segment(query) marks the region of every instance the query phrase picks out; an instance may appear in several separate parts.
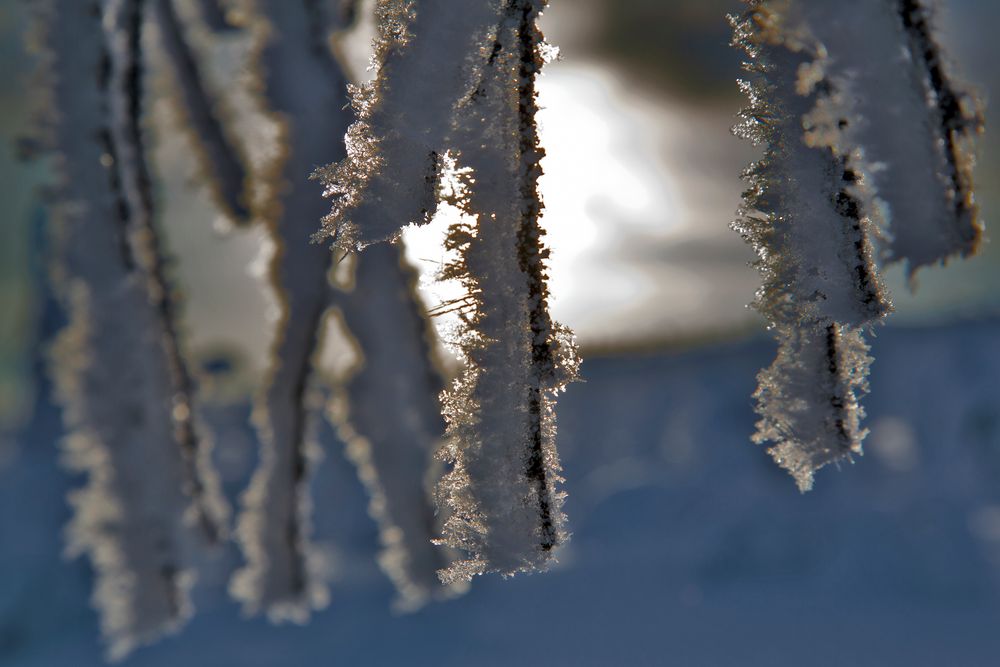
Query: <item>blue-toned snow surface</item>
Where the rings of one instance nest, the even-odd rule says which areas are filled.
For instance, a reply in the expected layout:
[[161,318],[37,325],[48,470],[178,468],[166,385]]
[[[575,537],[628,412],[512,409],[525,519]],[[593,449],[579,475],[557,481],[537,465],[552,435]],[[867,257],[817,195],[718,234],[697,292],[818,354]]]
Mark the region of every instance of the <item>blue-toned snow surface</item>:
[[[559,436],[573,537],[553,572],[507,580],[478,577],[467,596],[405,616],[391,613],[392,588],[376,566],[377,532],[366,512],[366,497],[333,432],[322,431],[326,455],[315,476],[316,540],[333,559],[332,604],[307,626],[274,627],[261,620],[244,621],[224,591],[225,577],[238,555],[224,551],[209,559],[196,594],[197,617],[179,634],[137,651],[124,663],[130,667],[373,665],[656,665],[988,667],[1000,662],[1000,319],[916,329],[885,328],[875,340],[866,453],[855,465],[819,472],[815,491],[804,496],[749,438],[753,430],[752,394],[757,370],[771,361],[774,345],[762,338],[686,351],[589,358],[582,367],[585,382],[571,386],[561,402]],[[81,483],[57,466],[58,413],[44,397],[14,453],[0,468],[0,664],[5,667],[102,665],[97,618],[88,603],[91,574],[85,560],[63,561],[60,532],[68,517],[65,493]],[[216,408],[211,418],[221,429],[218,456],[230,497],[235,497],[253,466],[253,446],[244,407]]]

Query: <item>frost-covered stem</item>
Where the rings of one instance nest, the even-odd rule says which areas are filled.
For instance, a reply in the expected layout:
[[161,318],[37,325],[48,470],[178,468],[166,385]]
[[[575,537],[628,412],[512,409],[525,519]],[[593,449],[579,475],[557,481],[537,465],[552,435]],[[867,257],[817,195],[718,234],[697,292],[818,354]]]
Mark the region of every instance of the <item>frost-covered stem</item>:
[[175,436],[179,444],[186,470],[184,491],[192,497],[199,525],[209,543],[220,541],[227,512],[210,458],[207,434],[198,432],[201,428],[193,403],[195,387],[183,356],[178,332],[176,306],[166,272],[166,260],[160,235],[154,224],[154,205],[142,126],[143,66],[141,46],[144,0],[106,0],[106,21],[108,25],[109,61],[108,101],[112,152],[120,190],[119,203],[132,258],[146,278],[149,302],[156,309],[162,332],[162,345],[168,362],[173,393],[171,402]]
[[736,228],[758,251],[757,265],[765,280],[754,305],[771,321],[779,341],[779,354],[771,367],[761,373],[757,410],[761,416],[754,442],[774,442],[769,451],[778,463],[790,471],[803,491],[811,487],[814,470],[861,452],[859,395],[865,392],[865,378],[870,361],[861,331],[881,321],[891,309],[875,266],[872,242],[880,212],[861,151],[848,141],[856,119],[842,83],[830,75],[827,50],[802,21],[801,5],[793,2],[752,2],[747,18],[734,22],[738,44],[747,49],[753,81],[742,85],[752,101],[737,132],[768,145],[764,158],[744,174],[750,186]]
[[877,198],[884,219],[878,219],[880,256],[886,262],[906,261],[911,279],[919,268],[974,253],[982,233],[975,201],[972,176],[976,139],[983,129],[982,107],[974,92],[951,80],[934,30],[930,3],[923,0],[791,0],[757,3],[763,19],[761,32],[783,33],[798,48],[812,53],[807,74],[831,90],[812,115],[829,117],[831,108],[837,108],[840,124],[823,127],[817,139],[840,154],[851,155],[854,167]]
[[933,121],[933,137],[943,155],[943,177],[946,183],[946,197],[953,213],[949,220],[927,220],[935,247],[927,248],[927,230],[903,220],[895,227],[891,253],[893,259],[908,259],[910,275],[919,267],[945,260],[954,253],[966,257],[977,251],[983,230],[977,219],[978,214],[972,178],[972,141],[983,129],[983,118],[977,102],[968,91],[959,91],[946,73],[941,49],[932,32],[931,11],[926,0],[893,0],[903,26],[909,48],[909,57],[919,69],[917,74],[925,89],[924,93]]
[[[769,144],[766,158],[746,172],[750,183],[742,218],[734,226],[757,248],[765,281],[756,304],[777,330],[781,346],[775,365],[761,376],[758,408],[762,418],[756,441],[777,440],[771,452],[808,489],[815,468],[859,449],[864,430],[850,428],[847,447],[823,446],[812,431],[815,424],[826,423],[831,443],[845,434],[836,430],[840,410],[819,394],[809,394],[818,413],[808,418],[788,414],[779,397],[799,396],[767,383],[792,383],[806,366],[817,372],[819,385],[834,383],[848,388],[843,405],[853,406],[868,362],[860,330],[881,320],[890,309],[875,269],[873,245],[880,245],[884,261],[906,261],[911,279],[918,268],[974,253],[982,232],[971,184],[975,137],[982,131],[982,113],[973,93],[958,88],[946,75],[927,0],[749,0],[750,10],[743,21],[735,21],[736,40],[750,55],[753,82],[742,84],[752,100],[738,132]],[[812,363],[821,333],[831,327],[845,333],[838,339],[857,354],[839,364]]]
[[196,535],[216,537],[225,511],[208,466],[208,450],[196,431],[190,388],[171,321],[173,314],[154,225],[141,131],[140,3],[130,0],[99,2],[52,0],[44,6],[43,40],[48,49],[44,65],[50,86],[53,148],[57,155],[58,192],[55,278],[70,321],[53,349],[53,368],[69,434],[66,443],[68,464],[88,472],[87,486],[70,497],[76,513],[68,529],[69,552],[89,554],[97,574],[94,596],[110,657],[116,659],[182,625],[191,613],[184,549]]
[[333,297],[360,357],[359,367],[342,386],[343,401],[340,433],[371,497],[370,511],[379,524],[383,549],[379,562],[401,593],[397,604],[404,609],[414,609],[432,598],[450,594],[439,582],[436,572],[448,564],[448,554],[430,542],[439,530],[430,492],[429,463],[446,430],[438,396],[444,385],[440,370],[435,363],[435,340],[424,309],[415,294],[417,274],[406,262],[401,244],[376,245],[357,256],[352,289]]
[[555,373],[556,364],[552,336],[552,324],[548,311],[547,290],[543,260],[548,257],[548,251],[543,249],[541,238],[543,234],[539,224],[541,205],[538,183],[541,172],[540,161],[544,153],[540,146],[536,122],[537,108],[535,77],[542,64],[538,49],[543,40],[535,22],[545,2],[511,2],[508,12],[520,15],[518,26],[519,79],[521,84],[518,88],[519,150],[523,169],[521,186],[522,212],[517,241],[519,267],[526,277],[531,337],[531,360],[536,376],[528,388],[528,404],[531,423],[530,446],[527,475],[536,487],[541,525],[540,547],[544,552],[553,549],[564,536],[559,534],[559,520],[555,515],[553,485],[558,478],[545,463],[545,392]]
[[753,441],[757,443],[773,442],[768,451],[779,465],[789,471],[803,492],[812,488],[814,472],[822,467],[862,453],[861,444],[867,432],[859,426],[865,413],[858,400],[868,391],[866,376],[871,359],[861,331],[830,324],[825,326],[791,327],[778,331],[779,349],[776,361],[759,375],[759,387],[755,394],[761,417]]
[[444,528],[444,543],[467,552],[469,556],[441,573],[445,582],[492,571],[507,575],[544,568],[565,537],[558,458],[555,448],[554,399],[564,385],[576,375],[575,348],[567,331],[553,324],[548,315],[544,263],[547,253],[541,242],[540,203],[537,186],[542,155],[535,122],[537,107],[534,80],[542,64],[537,18],[545,3],[537,0],[511,0],[505,4],[479,83],[461,105],[454,139],[460,165],[472,173],[467,195],[460,203],[477,219],[474,229],[460,223],[450,231],[448,246],[460,251],[461,259],[445,271],[445,277],[457,277],[464,283],[471,298],[461,342],[467,365],[465,374],[444,397],[450,441],[442,454],[454,468],[439,484],[439,499],[450,513]]
[[[195,148],[201,159],[201,175],[209,184],[217,204],[235,223],[246,223],[250,217],[247,173],[243,160],[229,137],[216,109],[207,93],[198,63],[184,34],[184,28],[176,12],[173,0],[151,0],[162,46],[171,70],[181,102],[180,111],[186,118]],[[206,3],[218,10],[216,3]]]
[[[425,484],[428,456],[443,432],[436,395],[441,385],[426,338],[426,321],[409,272],[401,267],[398,247],[385,249],[359,261],[351,293],[333,293],[327,279],[335,257],[327,250],[307,241],[325,206],[318,184],[304,180],[321,157],[328,159],[331,147],[343,146],[343,136],[352,118],[345,110],[346,77],[327,48],[326,29],[352,19],[350,12],[332,12],[321,2],[260,0],[255,7],[264,20],[259,29],[264,40],[258,55],[261,95],[280,123],[284,152],[274,170],[283,194],[271,207],[270,230],[277,247],[271,266],[271,279],[279,295],[283,316],[279,324],[270,378],[257,403],[256,419],[261,435],[264,461],[249,492],[240,532],[250,564],[234,579],[233,589],[251,611],[264,607],[274,616],[301,616],[325,600],[325,591],[309,570],[305,484],[306,456],[305,425],[311,414],[301,394],[314,374],[320,319],[331,302],[339,308],[364,362],[353,378],[340,388],[347,409],[338,411],[338,422],[349,443],[349,450],[372,497],[372,512],[379,523],[385,548],[380,563],[400,589],[402,607],[413,608],[441,589],[433,577],[445,558],[431,545],[433,514]],[[401,416],[399,420],[385,420],[385,413]]]
[[325,186],[325,194],[335,200],[318,237],[329,237],[335,245],[351,251],[378,241],[396,239],[407,224],[425,224],[435,212],[440,159],[447,149],[446,137],[456,104],[471,92],[483,61],[482,46],[488,44],[498,16],[500,0],[379,0],[377,6],[379,32],[374,56],[379,68],[374,82],[354,89],[353,104],[358,118],[348,133],[348,157],[316,171]]
[[258,47],[256,59],[261,97],[280,127],[281,154],[274,165],[272,178],[280,183],[275,201],[268,207],[267,223],[276,248],[270,264],[270,279],[277,292],[280,314],[267,380],[255,403],[254,419],[261,441],[261,461],[244,501],[238,532],[248,563],[233,579],[232,591],[250,613],[265,609],[273,620],[305,620],[310,610],[325,606],[328,595],[322,582],[311,572],[309,548],[308,468],[310,447],[308,422],[313,415],[305,395],[313,379],[322,320],[329,305],[331,252],[308,241],[325,210],[321,186],[308,178],[310,171],[337,146],[342,146],[344,133],[351,120],[346,107],[346,79],[330,53],[326,39],[326,23],[316,0],[256,0]]

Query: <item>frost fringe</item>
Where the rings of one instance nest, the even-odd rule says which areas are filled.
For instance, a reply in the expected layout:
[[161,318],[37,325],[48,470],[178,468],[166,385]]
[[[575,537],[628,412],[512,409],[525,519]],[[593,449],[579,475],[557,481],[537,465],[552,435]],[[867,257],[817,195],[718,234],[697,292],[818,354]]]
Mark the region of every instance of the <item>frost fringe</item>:
[[[245,499],[238,534],[249,564],[234,576],[231,589],[249,614],[264,609],[273,620],[305,620],[311,610],[327,604],[328,592],[313,563],[309,541],[308,465],[311,458],[306,426],[315,412],[305,399],[307,385],[317,382],[317,354],[329,306],[338,307],[364,361],[352,379],[334,379],[342,408],[334,420],[348,444],[348,451],[372,497],[372,514],[378,522],[385,549],[379,561],[400,591],[400,607],[414,608],[445,591],[433,575],[448,559],[429,543],[433,534],[431,500],[424,485],[429,453],[443,432],[436,397],[440,380],[430,363],[431,351],[416,323],[425,317],[409,273],[401,268],[397,248],[361,260],[352,292],[335,291],[328,279],[335,260],[330,252],[307,241],[326,210],[320,185],[307,180],[309,170],[329,156],[329,147],[339,145],[352,118],[346,108],[346,76],[328,48],[327,28],[341,28],[353,13],[327,14],[322,6],[310,1],[258,0],[247,6],[257,32],[257,96],[280,128],[281,153],[270,168],[269,180],[277,183],[275,198],[265,208],[270,234],[276,245],[269,276],[278,294],[281,313],[270,373],[256,404],[254,419],[261,440],[262,461]],[[383,412],[409,415],[410,434],[385,422]],[[385,369],[383,360],[397,360],[397,366]]]
[[347,158],[315,171],[333,202],[331,213],[325,217],[317,240],[329,239],[335,247],[355,251],[374,242],[396,239],[405,225],[425,223],[432,217],[436,207],[440,161],[447,148],[446,139],[456,103],[469,95],[488,52],[482,52],[492,39],[502,4],[501,0],[470,0],[459,3],[443,0],[377,0],[378,33],[373,61],[378,67],[374,82],[352,88],[352,103],[358,119],[347,132]]
[[442,581],[466,580],[477,574],[496,572],[505,576],[547,568],[559,546],[567,539],[559,463],[555,443],[555,398],[576,375],[578,363],[572,333],[549,319],[544,261],[549,254],[541,243],[540,202],[537,186],[543,152],[537,141],[535,79],[543,63],[541,54],[542,36],[535,22],[547,3],[536,0],[512,0],[506,3],[476,87],[461,102],[452,138],[465,183],[455,200],[475,222],[457,224],[450,230],[446,247],[459,252],[459,260],[446,268],[442,277],[461,280],[468,296],[461,310],[462,330],[458,341],[467,365],[464,373],[444,396],[449,441],[440,454],[453,468],[438,485],[439,502],[448,513],[441,543],[466,552],[469,556],[441,572]]
[[[98,575],[93,596],[111,660],[121,659],[135,648],[179,628],[192,614],[187,549],[199,539],[213,542],[222,539],[227,511],[210,464],[210,450],[192,403],[192,381],[187,374],[174,325],[175,314],[156,229],[140,123],[142,66],[140,53],[141,1],[127,0],[88,3],[52,0],[39,9],[43,67],[49,94],[49,141],[57,156],[58,194],[54,212],[56,259],[53,277],[71,322],[53,346],[52,367],[69,434],[66,440],[67,465],[89,473],[86,487],[70,495],[75,514],[67,530],[70,554],[88,553]],[[155,476],[135,476],[142,470],[156,470]]]
[[860,453],[865,432],[859,425],[862,414],[859,404],[870,362],[862,330],[882,321],[891,309],[876,267],[872,239],[877,232],[880,212],[860,151],[845,141],[845,130],[856,122],[843,90],[828,74],[829,54],[800,16],[796,2],[752,2],[743,20],[733,19],[736,45],[742,46],[751,60],[746,67],[753,80],[741,84],[751,101],[736,134],[767,145],[766,156],[743,174],[748,184],[740,219],[732,225],[758,252],[757,266],[765,280],[753,305],[769,319],[779,341],[779,353],[773,365],[759,375],[760,386],[755,395],[760,420],[754,442],[774,442],[768,451],[794,478],[802,491],[811,488],[815,470]]

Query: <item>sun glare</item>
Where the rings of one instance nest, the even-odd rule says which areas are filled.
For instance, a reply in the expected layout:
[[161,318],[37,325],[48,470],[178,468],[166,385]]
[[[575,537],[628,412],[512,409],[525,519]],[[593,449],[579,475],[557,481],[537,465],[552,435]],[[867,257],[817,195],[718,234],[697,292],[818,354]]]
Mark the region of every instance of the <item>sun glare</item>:
[[[637,234],[645,236],[652,230],[666,231],[678,222],[680,206],[673,194],[656,142],[662,120],[627,99],[627,94],[609,72],[593,66],[554,63],[538,81],[541,141],[546,151],[540,187],[545,205],[542,221],[552,256],[549,267],[551,307],[555,317],[575,329],[583,338],[601,335],[601,320],[629,311],[634,304],[649,297],[655,290],[649,276],[616,259],[618,251]],[[460,215],[456,208],[443,206],[430,226],[408,229],[405,234],[409,259],[422,270],[422,289],[433,305],[460,295],[460,287],[436,282],[436,274],[446,259],[441,243],[448,226]],[[448,328],[448,317],[438,318],[439,328]]]

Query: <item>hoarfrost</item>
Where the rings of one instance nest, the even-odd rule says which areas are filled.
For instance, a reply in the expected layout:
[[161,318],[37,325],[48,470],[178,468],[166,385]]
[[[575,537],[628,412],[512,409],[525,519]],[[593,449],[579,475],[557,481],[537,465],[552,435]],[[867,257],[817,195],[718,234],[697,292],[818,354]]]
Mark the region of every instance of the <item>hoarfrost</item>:
[[460,177],[465,183],[456,193],[457,202],[475,221],[455,224],[448,235],[447,248],[459,252],[459,259],[444,270],[443,277],[460,279],[468,294],[459,310],[463,326],[458,343],[468,366],[444,397],[449,439],[441,455],[453,467],[438,486],[439,501],[448,513],[442,543],[467,552],[468,557],[440,573],[443,581],[452,582],[490,571],[509,576],[546,567],[567,537],[555,439],[554,398],[576,375],[576,350],[570,332],[549,319],[544,262],[549,253],[541,243],[540,204],[537,188],[542,154],[535,123],[535,78],[542,64],[537,18],[545,1],[512,0],[505,5],[488,58],[474,89],[460,104],[452,138]]
[[812,489],[814,471],[830,463],[836,463],[862,453],[861,444],[868,431],[859,426],[865,412],[858,401],[867,391],[868,368],[872,360],[860,330],[830,324],[825,327],[792,328],[779,334],[780,344],[776,361],[759,375],[760,384],[754,396],[762,408],[758,430],[753,439],[758,444],[772,442],[769,452],[777,463],[790,472],[803,492]]
[[[402,247],[397,244],[378,244],[356,257],[352,283],[346,291],[335,294],[334,300],[360,359],[355,369],[340,383],[345,409],[337,421],[340,433],[371,497],[370,512],[379,523],[382,546],[379,563],[399,590],[398,609],[413,610],[430,600],[460,593],[461,586],[443,587],[435,573],[449,564],[449,553],[431,543],[439,528],[432,501],[433,469],[428,465],[445,432],[438,395],[443,387],[442,374],[435,360],[435,342],[420,301],[415,297],[416,272],[405,263]],[[387,409],[394,417],[386,419]]]
[[[244,157],[239,154],[237,143],[227,134],[227,127],[223,120],[225,113],[208,95],[204,78],[196,56],[185,34],[185,28],[175,8],[175,0],[151,0],[161,45],[171,68],[176,88],[182,101],[182,112],[193,140],[193,145],[202,163],[200,176],[210,185],[215,201],[230,219],[238,223],[246,223],[251,216],[247,190],[249,185]],[[207,20],[222,21],[221,10],[214,2],[202,2],[202,8],[208,8]]]
[[803,491],[811,488],[813,473],[820,467],[861,452],[860,399],[870,359],[864,352],[863,329],[879,323],[892,309],[876,269],[872,238],[878,233],[882,212],[861,152],[850,140],[855,120],[850,87],[831,77],[831,52],[818,40],[804,15],[806,2],[753,2],[745,19],[734,21],[737,42],[748,53],[751,79],[741,85],[752,101],[736,131],[742,135],[767,143],[766,156],[743,174],[749,186],[735,229],[756,248],[763,283],[754,305],[769,319],[780,343],[775,363],[760,375],[760,387],[755,395],[760,420],[754,442],[774,442],[769,451],[778,463],[790,471]]
[[333,258],[329,252],[308,242],[316,221],[326,212],[319,186],[306,178],[311,169],[331,147],[339,145],[351,117],[345,109],[346,78],[327,49],[326,24],[307,0],[256,0],[248,6],[255,20],[257,86],[261,100],[279,127],[281,153],[270,167],[275,195],[263,211],[275,249],[270,259],[269,275],[278,297],[279,316],[267,379],[255,402],[254,421],[261,443],[261,463],[244,498],[238,533],[248,564],[233,577],[231,591],[249,614],[264,609],[272,620],[305,622],[311,610],[327,605],[328,593],[311,557],[308,483],[311,455],[310,424],[318,406],[310,404],[310,386],[314,383],[322,323],[331,299],[327,276]]
[[828,78],[847,93],[848,121],[840,131],[842,141],[857,151],[887,214],[882,224],[882,252],[887,262],[906,261],[911,278],[919,268],[943,262],[955,255],[967,256],[975,252],[983,231],[974,197],[972,174],[976,138],[983,130],[982,104],[971,90],[954,82],[934,30],[932,5],[924,0],[886,0],[881,2],[820,0],[797,5],[796,10],[827,53]]
[[[876,261],[906,261],[911,279],[919,268],[974,253],[982,234],[972,184],[975,141],[983,126],[981,105],[973,92],[953,82],[933,29],[933,13],[928,0],[814,0],[748,0],[749,10],[742,19],[733,19],[736,43],[748,53],[751,79],[740,84],[752,102],[734,131],[748,139],[769,144],[765,158],[745,172],[749,186],[736,228],[757,250],[764,283],[755,305],[772,322],[781,346],[775,365],[762,374],[757,407],[763,418],[755,441],[777,441],[771,451],[805,488],[810,487],[812,470],[860,450],[857,399],[870,358],[861,352],[863,329],[881,321],[891,308],[878,277]],[[824,331],[837,333],[837,350],[856,350],[838,358],[831,346],[829,366],[818,361]],[[802,392],[809,368],[822,392]],[[830,385],[840,387],[837,401],[825,400]],[[803,400],[812,401],[817,414],[806,415]],[[794,413],[786,404],[796,396]],[[820,425],[829,433],[824,445]]]
[[[363,360],[351,379],[335,378],[334,388],[341,410],[330,410],[371,497],[371,510],[381,529],[384,548],[380,563],[400,591],[399,606],[412,609],[445,592],[434,573],[447,563],[447,556],[429,542],[435,533],[432,503],[426,485],[429,455],[443,432],[436,396],[442,382],[431,360],[432,352],[422,325],[426,319],[409,272],[401,266],[398,248],[374,249],[357,264],[351,288],[342,292],[330,284],[335,255],[308,240],[326,209],[320,184],[307,180],[308,172],[342,142],[352,118],[346,108],[346,76],[329,48],[326,29],[343,27],[352,15],[348,5],[333,13],[310,1],[257,0],[249,7],[260,46],[257,53],[258,93],[280,128],[282,151],[270,172],[278,196],[264,209],[276,250],[270,262],[270,277],[279,297],[280,316],[269,377],[255,407],[255,419],[262,445],[262,462],[245,500],[239,535],[249,564],[233,578],[232,591],[250,613],[264,608],[273,619],[305,620],[310,610],[326,604],[328,591],[315,570],[308,538],[309,506],[306,486],[310,456],[306,427],[316,410],[306,402],[307,386],[316,381],[319,345],[330,306],[336,307]],[[384,419],[385,411],[406,416],[398,422]]]
[[[66,445],[67,464],[88,474],[87,485],[70,496],[75,513],[67,531],[69,553],[89,555],[97,574],[93,598],[111,659],[121,659],[133,649],[180,627],[192,613],[189,592],[192,581],[185,550],[197,538],[213,542],[221,538],[227,511],[209,463],[208,445],[192,403],[192,382],[186,371],[174,325],[174,311],[155,225],[140,122],[142,64],[139,51],[142,3],[135,0],[112,0],[99,4],[53,0],[41,8],[44,63],[50,98],[51,144],[57,156],[56,265],[54,278],[70,321],[53,348],[52,367],[69,432]],[[156,470],[152,477],[139,471]]]
[[347,134],[347,158],[315,172],[335,202],[317,238],[330,237],[334,246],[353,251],[375,242],[398,238],[403,226],[428,222],[435,209],[441,156],[446,151],[445,138],[456,104],[470,93],[485,59],[500,10],[501,0],[468,0],[458,3],[441,0],[379,0],[377,5],[379,33],[375,45],[376,78],[371,83],[352,88],[357,119]]

